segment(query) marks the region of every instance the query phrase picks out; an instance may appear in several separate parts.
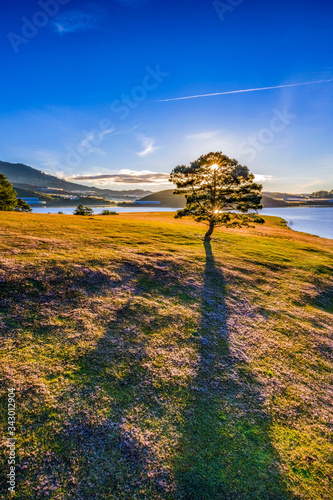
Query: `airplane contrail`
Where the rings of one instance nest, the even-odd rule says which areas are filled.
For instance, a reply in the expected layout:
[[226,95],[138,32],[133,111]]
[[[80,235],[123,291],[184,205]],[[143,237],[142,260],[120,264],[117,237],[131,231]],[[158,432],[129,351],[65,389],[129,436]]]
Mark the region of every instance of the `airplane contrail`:
[[300,86],[316,84],[323,83],[333,82],[333,79],[328,80],[324,80],[308,82],[291,84],[268,87],[238,90],[223,92],[196,95],[180,97],[175,98],[163,99],[154,102],[167,102],[172,101],[192,99],[206,97],[224,95],[240,93],[260,91],[266,90],[283,88]]

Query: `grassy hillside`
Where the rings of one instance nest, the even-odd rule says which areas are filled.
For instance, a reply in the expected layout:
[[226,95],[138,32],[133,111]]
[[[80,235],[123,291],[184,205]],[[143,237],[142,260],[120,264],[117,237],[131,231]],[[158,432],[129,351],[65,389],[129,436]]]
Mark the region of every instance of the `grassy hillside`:
[[23,197],[21,198],[28,197],[39,197],[41,196],[34,191],[24,189],[17,187],[14,186],[14,188],[18,196],[19,197]]
[[[161,207],[182,208],[185,206],[185,200],[184,196],[178,195],[173,195],[174,189],[164,190],[147,196],[140,199],[140,201],[161,201]],[[288,204],[281,200],[276,200],[265,195],[263,195],[262,200],[262,204],[267,208],[288,206]]]
[[70,190],[77,189],[75,190],[83,189],[87,190],[89,187],[59,179],[55,176],[47,174],[24,164],[17,164],[0,161],[0,172],[6,175],[9,181],[15,184],[27,184],[32,186],[47,187],[51,187]]
[[211,246],[202,244],[204,227],[193,222],[173,219],[172,214],[121,214],[116,217],[0,213],[0,305],[2,334],[1,377],[2,432],[6,436],[6,388],[14,386],[17,392],[17,449],[19,461],[16,499],[164,499],[319,500],[332,498],[332,383],[333,241],[291,231],[280,219],[266,216],[267,224],[254,229],[216,230]]
[[50,196],[33,191],[25,189],[19,188],[21,187],[14,186],[14,190],[16,191],[17,195],[17,197],[22,198],[37,197],[42,201],[48,201],[50,200]]

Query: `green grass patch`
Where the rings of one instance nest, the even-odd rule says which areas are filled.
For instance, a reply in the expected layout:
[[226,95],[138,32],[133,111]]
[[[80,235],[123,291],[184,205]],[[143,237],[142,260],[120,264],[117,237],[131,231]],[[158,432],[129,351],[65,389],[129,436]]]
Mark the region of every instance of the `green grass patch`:
[[[6,437],[7,387],[17,387],[17,500],[47,498],[58,500],[78,498],[111,499],[212,500],[216,499],[319,500],[332,498],[332,401],[330,389],[332,382],[333,246],[330,241],[291,231],[280,218],[268,217],[265,225],[254,229],[216,230],[211,246],[203,246],[205,227],[188,220],[178,221],[169,213],[121,214],[116,217],[83,217],[12,213],[0,214],[0,225],[3,236],[0,240],[0,323],[2,332],[1,371],[1,429]],[[4,444],[1,466],[7,470],[7,449]],[[1,483],[6,496],[5,474]]]

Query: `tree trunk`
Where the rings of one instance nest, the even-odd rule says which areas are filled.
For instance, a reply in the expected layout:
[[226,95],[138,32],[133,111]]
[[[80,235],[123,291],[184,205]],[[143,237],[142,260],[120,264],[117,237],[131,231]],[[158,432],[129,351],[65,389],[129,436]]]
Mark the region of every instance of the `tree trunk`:
[[205,235],[204,240],[205,242],[209,242],[211,239],[211,234],[213,233],[214,227],[214,220],[210,220],[209,224],[209,228]]

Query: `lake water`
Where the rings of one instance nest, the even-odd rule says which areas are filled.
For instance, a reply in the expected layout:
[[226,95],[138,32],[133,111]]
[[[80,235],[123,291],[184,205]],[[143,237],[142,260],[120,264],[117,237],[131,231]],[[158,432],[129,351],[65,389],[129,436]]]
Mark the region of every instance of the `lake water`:
[[[147,212],[172,212],[177,209],[171,208],[160,208],[155,206],[149,207],[142,207],[138,206],[128,207],[121,207],[106,205],[108,206],[96,206],[84,205],[93,209],[95,215],[99,214],[106,209],[111,211],[115,211],[119,213]],[[49,213],[56,214],[60,211],[66,214],[73,214],[76,207],[60,207],[62,206],[55,207],[47,207],[39,205],[30,205],[34,213],[40,213],[47,214]]]
[[279,216],[286,220],[289,227],[294,230],[311,234],[326,238],[333,239],[333,207],[283,207],[279,208],[265,208],[260,212],[265,215]]
[[[263,214],[281,217],[287,221],[289,227],[294,230],[308,233],[326,238],[333,239],[333,207],[282,207],[280,208],[271,208],[263,209],[261,213]],[[109,206],[92,206],[95,214],[101,213],[103,209],[107,209],[121,213],[142,212],[174,212],[175,208],[143,207],[115,207]],[[76,207],[56,207],[32,206],[34,213],[57,213],[61,211],[65,214],[72,214]]]

